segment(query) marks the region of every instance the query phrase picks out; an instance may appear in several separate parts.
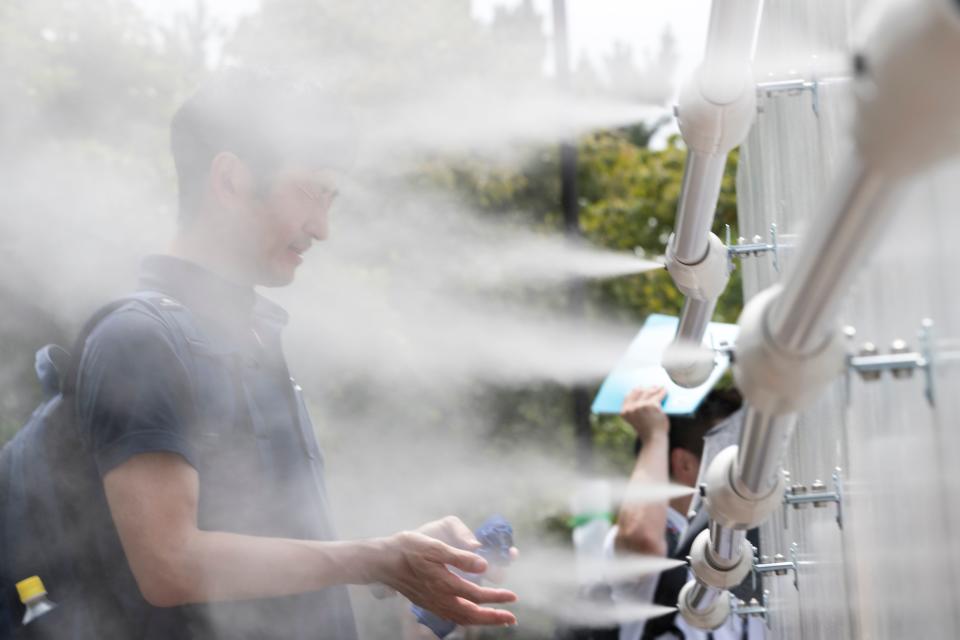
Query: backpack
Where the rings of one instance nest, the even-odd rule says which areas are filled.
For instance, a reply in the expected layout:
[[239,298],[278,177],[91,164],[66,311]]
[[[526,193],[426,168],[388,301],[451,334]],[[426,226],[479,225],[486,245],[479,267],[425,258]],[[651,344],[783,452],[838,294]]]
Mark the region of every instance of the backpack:
[[85,626],[83,601],[97,596],[84,587],[99,573],[89,552],[94,531],[87,525],[96,519],[85,517],[93,509],[107,509],[101,481],[93,459],[75,426],[73,416],[76,381],[85,342],[97,325],[111,313],[131,304],[143,306],[186,339],[195,335],[189,312],[180,304],[157,292],[142,291],[109,303],[94,314],[80,331],[72,353],[56,345],[46,345],[37,352],[35,367],[45,398],[14,437],[0,449],[0,638],[28,638],[28,628],[20,626],[24,610],[15,588],[15,583],[32,575],[40,576],[58,607],[30,625],[29,637],[38,637],[39,626],[57,624],[47,637],[69,638]]

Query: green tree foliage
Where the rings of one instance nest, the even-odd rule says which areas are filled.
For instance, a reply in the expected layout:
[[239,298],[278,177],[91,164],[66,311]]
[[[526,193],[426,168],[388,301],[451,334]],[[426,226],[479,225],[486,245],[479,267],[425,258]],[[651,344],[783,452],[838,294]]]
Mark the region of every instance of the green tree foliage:
[[[636,133],[615,131],[596,133],[583,140],[580,146],[579,182],[581,198],[581,224],[586,237],[600,246],[623,251],[635,251],[650,258],[663,255],[669,235],[672,231],[681,192],[686,151],[680,146],[678,137],[671,137],[663,149],[655,150],[635,144]],[[654,313],[679,314],[684,299],[665,271],[618,279],[604,285],[607,300],[638,318]],[[736,209],[735,182],[737,155],[735,151],[728,159],[714,222],[714,232],[723,237],[725,224],[736,230]],[[719,301],[715,320],[735,322],[742,304],[742,290],[739,273],[734,271],[727,289]]]

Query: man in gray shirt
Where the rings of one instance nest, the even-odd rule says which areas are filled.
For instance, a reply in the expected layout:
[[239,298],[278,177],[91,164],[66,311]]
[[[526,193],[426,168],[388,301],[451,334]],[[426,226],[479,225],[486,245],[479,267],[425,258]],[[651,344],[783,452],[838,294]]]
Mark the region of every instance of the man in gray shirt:
[[336,194],[336,177],[351,149],[350,120],[323,95],[252,74],[235,72],[216,78],[182,106],[172,121],[172,145],[180,193],[180,225],[168,256],[152,256],[144,262],[139,298],[121,306],[98,324],[86,341],[76,386],[77,423],[102,482],[104,509],[88,511],[90,520],[102,519],[91,560],[100,568],[87,638],[271,638],[353,640],[357,635],[345,585],[382,583],[442,617],[463,624],[515,624],[512,613],[482,605],[516,600],[509,590],[480,587],[450,572],[447,565],[471,574],[486,570],[485,560],[471,552],[479,546],[467,527],[454,517],[378,539],[336,541],[323,480],[323,460],[298,387],[287,369],[280,340],[287,313],[255,293],[254,287],[289,285],[312,243],[327,238],[327,215]]

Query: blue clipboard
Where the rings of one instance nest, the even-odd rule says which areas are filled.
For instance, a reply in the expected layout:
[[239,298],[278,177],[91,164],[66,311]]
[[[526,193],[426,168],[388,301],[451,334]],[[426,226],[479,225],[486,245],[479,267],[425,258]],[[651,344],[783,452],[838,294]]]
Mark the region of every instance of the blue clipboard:
[[[619,414],[626,394],[636,386],[663,386],[668,390],[664,403],[664,412],[670,415],[692,415],[729,366],[729,355],[719,351],[716,356],[716,366],[707,381],[695,388],[684,388],[673,383],[660,363],[665,349],[674,340],[679,318],[660,314],[651,314],[647,319],[612,372],[607,376],[594,399],[591,409],[594,414]],[[738,325],[710,322],[705,333],[703,345],[714,349],[724,343],[734,344],[738,333]]]

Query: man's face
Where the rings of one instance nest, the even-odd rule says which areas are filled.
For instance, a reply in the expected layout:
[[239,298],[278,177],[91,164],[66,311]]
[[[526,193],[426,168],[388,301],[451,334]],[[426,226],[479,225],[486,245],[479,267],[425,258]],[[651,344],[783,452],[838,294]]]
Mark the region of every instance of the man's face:
[[287,168],[273,174],[268,180],[264,180],[250,202],[248,238],[252,273],[256,283],[267,286],[283,286],[292,282],[297,268],[314,241],[325,240],[328,235],[328,213],[336,196],[337,177],[333,171]]

